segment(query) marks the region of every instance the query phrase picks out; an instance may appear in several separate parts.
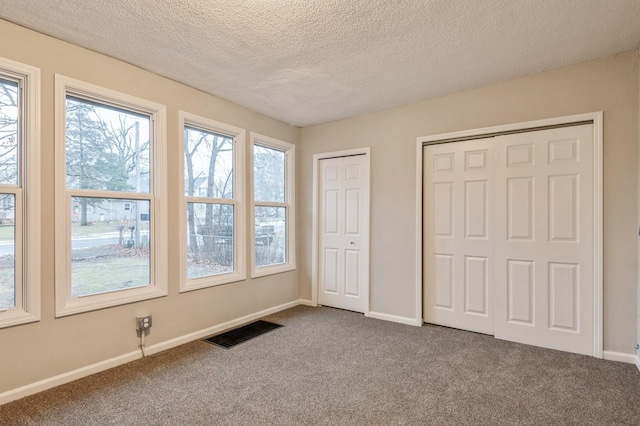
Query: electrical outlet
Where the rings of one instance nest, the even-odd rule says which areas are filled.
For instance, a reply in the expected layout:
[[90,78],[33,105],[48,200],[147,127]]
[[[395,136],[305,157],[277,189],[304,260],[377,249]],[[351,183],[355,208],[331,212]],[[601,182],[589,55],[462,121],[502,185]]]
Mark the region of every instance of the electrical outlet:
[[151,328],[152,324],[152,318],[151,314],[146,316],[136,317],[136,329],[139,330],[147,330]]

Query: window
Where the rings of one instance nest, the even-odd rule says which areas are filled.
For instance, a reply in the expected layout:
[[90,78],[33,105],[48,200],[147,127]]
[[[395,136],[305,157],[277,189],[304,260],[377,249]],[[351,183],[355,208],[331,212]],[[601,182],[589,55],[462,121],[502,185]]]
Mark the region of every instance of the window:
[[252,231],[253,253],[252,276],[256,277],[295,269],[294,229],[295,225],[294,198],[294,178],[295,146],[291,144],[268,137],[251,133],[252,147],[252,162],[253,202],[252,217],[254,225]]
[[184,201],[181,208],[183,233],[181,245],[183,256],[181,260],[181,291],[187,291],[246,279],[245,266],[245,227],[246,219],[243,198],[244,130],[181,111],[180,117],[182,132],[184,191]]
[[56,79],[56,122],[57,126],[56,155],[56,254],[62,254],[56,258],[56,315],[61,316],[167,295],[166,253],[165,156],[164,135],[165,106],[153,103],[58,75]]
[[40,265],[39,242],[40,235],[39,174],[39,94],[40,74],[38,69],[0,58],[0,327],[6,327],[40,320]]

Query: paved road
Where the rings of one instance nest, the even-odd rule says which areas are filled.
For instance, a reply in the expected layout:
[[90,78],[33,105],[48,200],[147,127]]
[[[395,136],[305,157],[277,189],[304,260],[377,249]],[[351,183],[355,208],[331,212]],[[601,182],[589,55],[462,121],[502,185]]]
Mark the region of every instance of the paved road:
[[[95,237],[81,238],[72,240],[72,249],[78,249],[103,245],[114,244],[119,244],[119,236],[107,236],[105,237]],[[13,242],[2,242],[0,245],[0,255],[14,254],[14,246]]]
[[[119,243],[119,236],[115,235],[107,235],[109,236],[93,237],[81,237],[72,240],[72,248],[73,250],[77,249],[100,246],[104,245],[117,244]],[[0,256],[3,255],[13,254],[14,250],[14,246],[13,242],[0,242]],[[277,241],[285,238],[282,236],[275,236],[272,245],[279,244],[283,246],[285,241]],[[128,239],[128,236],[124,237]]]

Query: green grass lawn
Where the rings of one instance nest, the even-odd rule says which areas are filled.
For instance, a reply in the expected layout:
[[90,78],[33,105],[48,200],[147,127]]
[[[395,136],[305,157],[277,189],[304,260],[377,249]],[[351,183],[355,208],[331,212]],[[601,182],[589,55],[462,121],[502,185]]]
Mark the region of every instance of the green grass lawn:
[[12,225],[0,225],[0,241],[10,241],[14,239],[14,232],[15,234],[14,228],[16,228]]
[[148,257],[120,257],[116,258],[104,258],[74,262],[72,264],[72,295],[74,296],[94,294],[131,288],[145,286],[150,283],[150,266]]
[[[150,263],[147,249],[137,249],[129,250],[117,245],[102,245],[74,250],[74,260],[71,265],[72,295],[77,296],[89,295],[145,286],[150,283]],[[15,282],[12,256],[5,258],[0,258],[0,311],[15,306]],[[119,223],[95,222],[90,226],[82,226],[78,223],[72,223],[73,237],[78,236],[109,233],[118,231]],[[0,241],[13,240],[14,226],[0,226]]]
[[[115,221],[110,223],[106,222],[93,222],[92,225],[86,226],[81,226],[79,222],[72,222],[71,227],[73,236],[80,236],[94,234],[99,234],[111,232],[117,232],[120,225],[120,223]],[[129,231],[126,228],[125,231]]]
[[[102,293],[136,287],[147,286],[150,281],[150,268],[148,258],[144,257],[123,257],[119,258],[106,258],[88,261],[74,262],[72,266],[72,291],[74,296]],[[14,306],[14,285],[13,268],[0,268],[0,310]]]

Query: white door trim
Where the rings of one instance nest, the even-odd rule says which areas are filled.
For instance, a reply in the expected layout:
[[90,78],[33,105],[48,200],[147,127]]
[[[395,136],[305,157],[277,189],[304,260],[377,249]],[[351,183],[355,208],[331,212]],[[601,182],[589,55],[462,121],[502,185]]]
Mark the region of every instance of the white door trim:
[[423,251],[422,230],[423,210],[423,156],[422,152],[424,144],[453,139],[482,137],[484,135],[514,131],[519,131],[557,125],[566,125],[574,123],[589,121],[593,121],[594,143],[593,147],[594,163],[594,251],[593,255],[594,279],[594,340],[593,356],[597,358],[603,358],[603,112],[595,112],[533,121],[467,130],[421,137],[417,137],[416,152],[416,238],[415,242],[416,256],[416,325],[421,325],[423,321],[422,307],[423,289],[423,268],[422,261]]
[[[319,207],[318,199],[319,193],[319,161],[323,159],[358,155],[362,155],[366,156],[367,168],[369,172],[366,177],[368,184],[369,196],[370,194],[370,147],[314,154],[313,157],[313,167],[312,171],[313,175],[312,206],[312,263],[311,273],[312,287],[312,297],[311,302],[312,306],[318,306],[318,260],[319,252],[318,248],[319,240],[319,225],[318,221],[319,213],[318,209]],[[363,296],[368,301],[365,306],[364,315],[369,317],[369,281],[369,277],[363,284]],[[364,229],[366,229],[366,243],[369,247],[369,257],[370,255],[370,241],[369,236],[370,230],[370,195],[369,197],[368,215],[365,220]],[[370,266],[370,258],[366,260]]]

